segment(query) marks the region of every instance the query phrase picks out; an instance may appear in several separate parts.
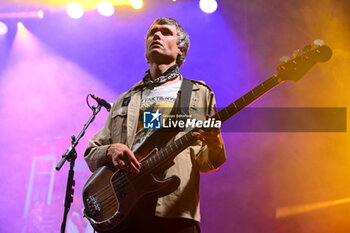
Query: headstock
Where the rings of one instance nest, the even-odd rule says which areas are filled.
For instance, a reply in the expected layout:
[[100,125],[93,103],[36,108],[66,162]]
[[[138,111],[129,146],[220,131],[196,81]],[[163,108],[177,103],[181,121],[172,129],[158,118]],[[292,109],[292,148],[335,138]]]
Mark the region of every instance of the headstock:
[[331,48],[323,44],[323,40],[315,40],[314,43],[317,47],[312,49],[312,45],[307,45],[301,50],[305,53],[301,54],[299,50],[295,50],[293,53],[293,60],[286,56],[281,57],[282,64],[277,67],[276,77],[277,76],[279,80],[290,80],[297,81],[307,73],[312,66],[319,62],[325,62],[329,60],[332,56],[332,52]]

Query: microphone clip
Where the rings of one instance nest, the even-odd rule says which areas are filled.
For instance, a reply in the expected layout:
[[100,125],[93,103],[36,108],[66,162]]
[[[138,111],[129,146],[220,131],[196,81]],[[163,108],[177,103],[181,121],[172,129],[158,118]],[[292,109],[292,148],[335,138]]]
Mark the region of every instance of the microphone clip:
[[90,96],[94,99],[95,99],[98,104],[106,108],[107,111],[110,112],[111,106],[112,105],[105,100],[96,96],[96,95],[90,93],[89,96]]

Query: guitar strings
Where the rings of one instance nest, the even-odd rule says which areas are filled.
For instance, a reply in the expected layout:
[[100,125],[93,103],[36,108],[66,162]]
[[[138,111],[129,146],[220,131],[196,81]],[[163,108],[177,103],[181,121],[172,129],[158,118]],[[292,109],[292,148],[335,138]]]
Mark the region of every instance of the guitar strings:
[[[119,183],[120,183],[120,189],[116,192],[121,192],[125,190],[126,184],[128,184],[127,176],[123,175],[121,176],[120,176],[114,181],[112,181],[113,187],[115,192],[116,187],[114,186]],[[108,191],[108,186],[107,186],[98,192],[99,193],[101,193],[98,195],[101,195],[101,204],[106,204],[106,201],[112,196],[108,196],[108,193],[105,192]],[[137,176],[136,179],[134,174],[130,174],[132,175],[129,175],[130,181],[135,181],[141,176]],[[151,169],[150,168],[145,170],[143,171],[145,172],[149,172],[147,171]],[[106,211],[107,211],[111,209],[106,207]],[[105,196],[107,193],[107,198],[105,198]],[[144,161],[147,162],[147,161],[148,160]]]
[[[115,185],[118,184],[119,184],[120,186],[121,187],[117,190],[124,191],[123,187],[124,189],[125,184],[129,183],[129,181],[136,181],[141,174],[138,174],[131,173],[127,174],[122,174],[119,176],[114,180],[112,182],[113,187],[116,188]],[[144,166],[142,167],[146,167],[143,171],[142,169],[142,173],[146,173],[154,169],[154,167],[150,167],[148,161],[154,158],[152,157],[140,163]],[[167,153],[172,154],[176,152],[177,151],[173,149],[170,143],[170,145],[164,148],[161,148],[158,152],[158,154],[163,154],[164,157],[164,151]],[[97,195],[101,195],[101,196],[106,193],[110,187],[110,185],[108,185],[106,186],[94,194]],[[188,142],[191,143],[187,145],[189,145],[193,142]],[[122,170],[118,170],[121,171],[122,173]],[[170,151],[171,153],[168,152]]]
[[[101,204],[104,206],[106,205],[106,207],[101,208],[108,212],[109,213],[112,209],[113,211],[113,206],[107,205],[109,204],[108,199],[111,195],[108,196],[108,193],[104,193],[106,192],[100,194],[101,196]],[[121,182],[119,188],[116,192],[123,192],[128,184],[130,182],[125,179],[119,177],[114,181],[112,181],[113,186],[114,190],[116,188],[115,185],[117,183],[116,180],[123,181],[125,182]],[[142,177],[140,174],[130,174],[130,181],[135,182]],[[188,141],[188,145],[190,145],[197,140],[192,134],[186,134],[191,136],[190,137],[189,139],[187,135],[186,139]],[[144,171],[143,169],[143,173],[147,173],[152,171],[155,168],[147,165]],[[171,147],[171,153],[168,155],[177,154],[183,150],[184,149],[178,150],[180,149],[174,150]],[[166,150],[166,148],[163,148],[159,151]],[[145,163],[148,163],[147,160],[145,160]],[[162,153],[164,152],[160,152],[158,153]],[[106,196],[107,194],[107,198]]]
[[[110,183],[112,183],[113,191],[117,193],[125,191],[125,189],[130,182],[132,183],[135,182],[142,177],[141,174],[132,174],[134,173],[128,174],[124,173],[119,176],[114,180]],[[111,202],[107,200],[116,200],[110,197],[113,197],[113,195],[109,194],[110,185],[106,185],[93,195],[98,195],[101,204],[105,205],[110,203]],[[279,83],[276,76],[273,76],[267,80],[253,89],[253,90],[261,86],[265,89],[266,88],[268,89],[264,92],[266,92]],[[146,169],[141,172],[144,173],[144,174],[150,172],[155,168],[153,167],[147,166],[146,164],[152,157],[140,163],[143,164],[141,165],[146,166]],[[190,137],[192,138],[185,138],[188,142],[192,141],[190,145],[194,142],[196,141],[194,136]],[[160,154],[162,150],[167,150],[166,147],[161,149],[160,149],[158,153]],[[108,211],[112,208],[105,207],[107,208],[102,208],[106,210],[104,211]],[[172,154],[176,153],[176,150],[169,153]],[[175,143],[180,140],[182,139],[180,138],[180,139],[175,141]],[[119,188],[116,187],[117,184],[119,184]],[[170,149],[172,150],[171,145],[170,143]],[[117,173],[123,170],[120,170],[115,173]],[[187,134],[183,136],[185,137],[189,134]],[[271,87],[270,84],[274,84]],[[194,129],[190,131],[190,132],[194,131]],[[256,99],[255,97],[253,100]],[[107,205],[110,206],[112,205]]]
[[[135,179],[135,174],[129,174],[129,182],[128,179],[127,175],[123,175],[116,178],[112,183],[114,190],[114,191],[118,192],[118,191],[120,192],[124,191],[126,186],[130,181],[135,182],[140,176],[136,176],[136,178]],[[110,197],[114,197],[111,195],[108,196],[108,190],[110,186],[108,185],[107,185],[96,193],[96,195],[100,196],[101,204],[106,202],[105,201]],[[116,189],[115,185],[118,184],[119,182],[120,186],[118,190],[117,191],[114,189]],[[145,173],[154,168],[149,167],[149,168],[143,171]],[[266,81],[269,81],[264,83],[267,84],[271,81],[269,80]],[[106,196],[107,193],[107,198],[105,198]],[[272,81],[274,81],[275,80],[270,80]],[[147,161],[146,159],[145,164]]]
[[[119,176],[116,180],[112,181],[113,187],[115,189],[117,188],[114,186],[120,182],[120,184],[119,189],[115,192],[121,192],[125,191],[126,186],[130,183],[127,178]],[[104,192],[99,194],[102,200],[101,199],[101,204],[105,205],[108,198],[112,196],[112,195],[106,197],[107,194],[108,196],[108,192]],[[128,179],[132,182],[135,182],[142,177],[140,174],[129,174],[130,178]],[[141,172],[146,173],[151,172],[154,168],[155,167],[147,166],[146,164],[146,168]],[[196,138],[191,135],[190,141],[188,141],[189,145],[196,141]],[[179,149],[175,150],[172,149],[171,153],[168,153],[171,155],[175,153],[179,153]],[[148,161],[148,160],[145,160],[144,164],[149,162]],[[159,151],[167,150],[165,149],[166,148],[162,149]],[[158,152],[161,153],[163,152]]]
[[[265,92],[266,92],[273,87],[280,83],[280,80],[277,80],[277,75],[275,75],[273,76],[261,84],[259,85],[255,88],[252,90],[258,91],[256,90],[260,85],[264,88],[265,88],[263,84],[268,85],[270,81],[277,81],[277,83],[268,88]],[[123,178],[119,178],[119,177],[116,179],[119,181],[121,181],[122,181],[123,185],[121,186],[124,186],[127,181],[125,177]],[[105,186],[105,187],[101,189],[101,190],[96,193],[96,194],[100,192],[105,192],[108,188],[108,186]],[[115,188],[115,182],[113,185],[113,188]],[[265,93],[263,93],[259,95],[259,97],[263,94]],[[254,95],[254,92],[251,93]],[[309,51],[308,54],[310,53]],[[118,179],[118,178],[120,179],[118,180]],[[243,100],[244,102],[244,99]]]
[[[119,183],[122,186],[126,184],[124,183],[128,183],[128,180],[132,181],[136,178],[133,177],[137,174],[130,173],[128,174],[122,174],[119,176],[114,180],[112,182],[113,187],[115,188],[115,185]],[[106,193],[110,187],[110,185],[107,185],[102,188],[97,192],[93,195],[102,195]],[[148,167],[148,160],[152,158],[150,158],[146,160],[141,162],[143,168],[144,166]],[[161,148],[158,152],[158,154],[163,154],[163,151],[167,151],[167,148]],[[149,171],[149,169],[141,170],[142,173],[145,173]],[[117,170],[116,173],[121,172],[125,172],[122,170]],[[119,189],[117,190],[123,190],[121,189],[123,188]],[[152,168],[150,167],[150,169],[154,169]],[[142,174],[138,174],[136,175],[140,175]]]

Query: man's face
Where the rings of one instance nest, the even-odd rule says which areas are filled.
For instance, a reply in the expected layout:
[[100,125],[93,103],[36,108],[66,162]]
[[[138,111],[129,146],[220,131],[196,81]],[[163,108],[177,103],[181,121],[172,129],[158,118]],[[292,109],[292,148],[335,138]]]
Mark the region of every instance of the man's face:
[[178,55],[182,53],[177,45],[178,39],[177,30],[175,25],[165,25],[155,24],[150,28],[148,36],[146,40],[146,57],[149,64],[153,62],[159,64],[170,64],[174,62],[174,60],[176,64],[176,59]]

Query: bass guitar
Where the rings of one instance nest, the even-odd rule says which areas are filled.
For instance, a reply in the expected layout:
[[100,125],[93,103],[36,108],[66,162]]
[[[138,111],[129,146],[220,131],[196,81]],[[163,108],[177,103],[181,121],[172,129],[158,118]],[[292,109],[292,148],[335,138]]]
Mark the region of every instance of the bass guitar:
[[[154,175],[155,171],[160,168],[171,163],[178,154],[192,144],[197,140],[192,133],[200,129],[194,128],[180,138],[170,143],[166,143],[178,133],[178,131],[161,130],[155,131],[143,145],[138,148],[134,153],[136,157],[142,164],[142,168],[139,174],[128,173],[122,170],[115,169],[113,166],[104,166],[95,171],[86,183],[83,190],[84,214],[97,232],[106,232],[111,231],[115,232],[129,222],[139,205],[147,196],[152,195],[162,196],[171,193],[176,189],[180,182],[179,178],[175,176],[162,179]],[[211,117],[211,118],[220,120],[224,122],[271,89],[284,81],[289,80],[297,81],[306,74],[307,71],[317,63],[328,61],[332,55],[332,50],[320,40],[314,42],[318,47],[312,49],[310,45],[305,47],[302,55],[295,51],[293,60],[282,56],[283,63],[277,67],[277,72],[265,81]]]

